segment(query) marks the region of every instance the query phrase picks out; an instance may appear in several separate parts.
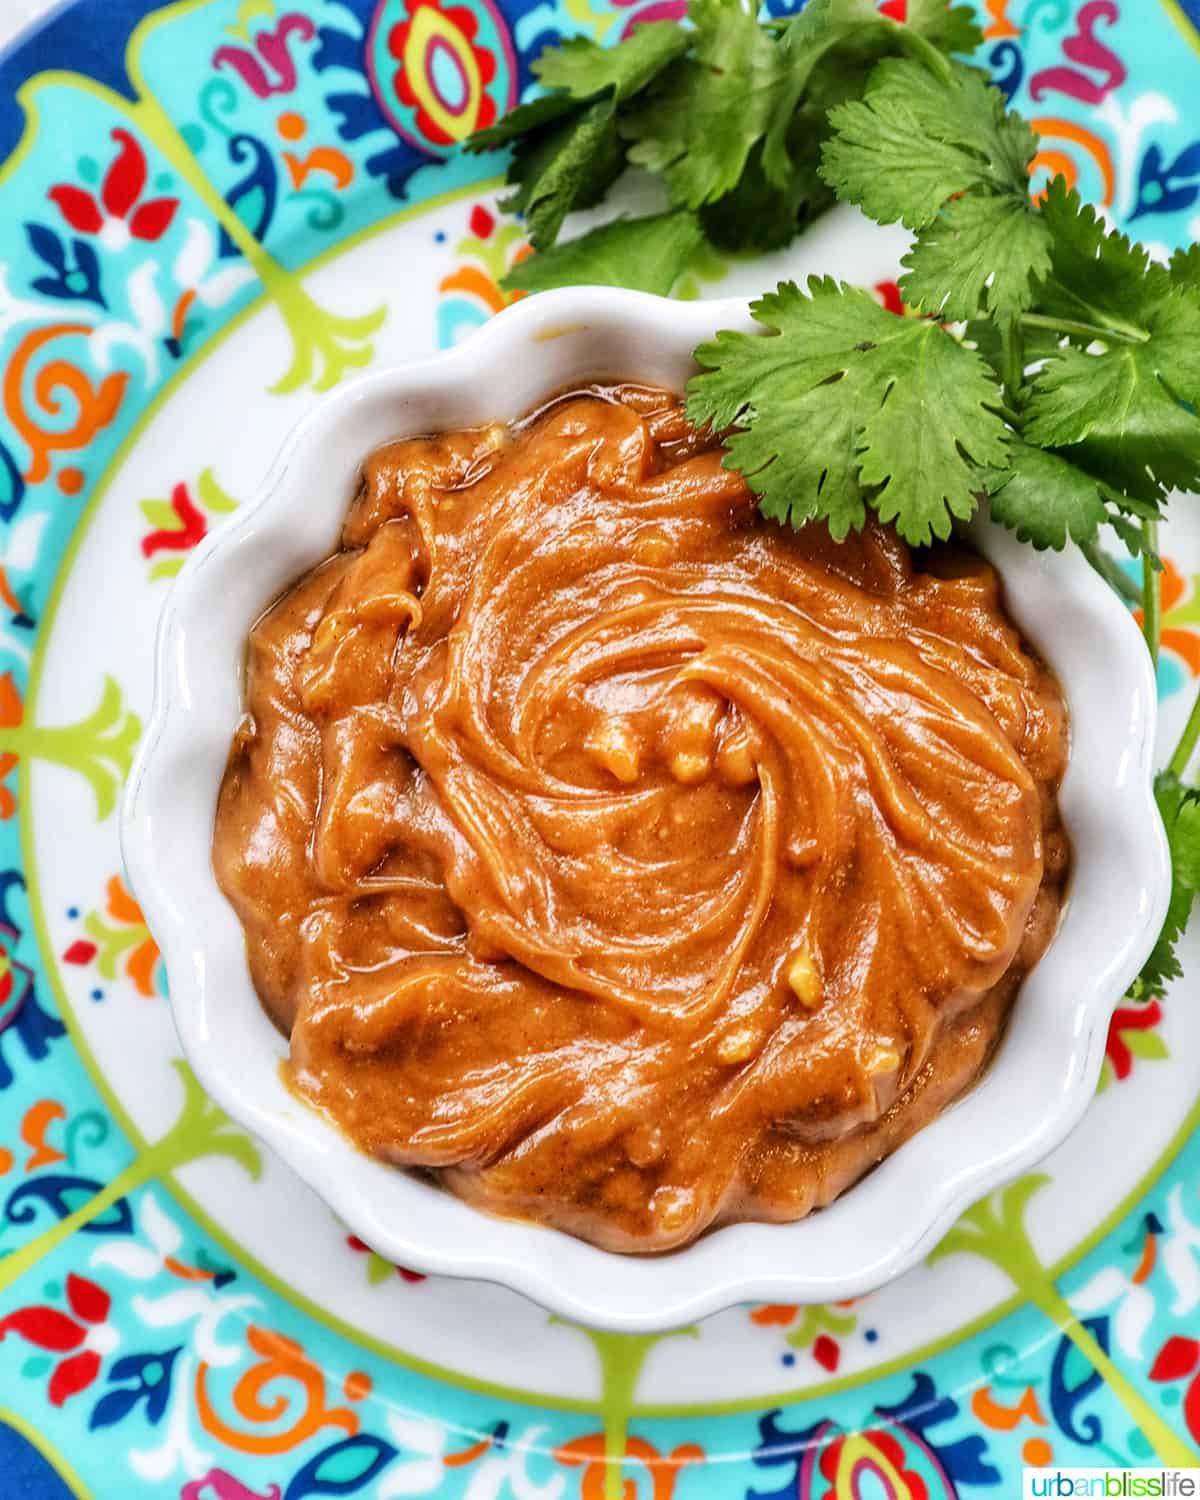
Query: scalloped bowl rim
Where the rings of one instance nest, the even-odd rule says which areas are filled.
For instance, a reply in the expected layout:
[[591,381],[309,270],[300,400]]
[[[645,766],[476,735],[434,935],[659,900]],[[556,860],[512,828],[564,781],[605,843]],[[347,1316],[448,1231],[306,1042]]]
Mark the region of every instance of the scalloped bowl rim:
[[357,379],[324,399],[293,431],[256,498],[201,543],[178,576],[159,623],[154,709],[122,802],[121,836],[127,872],[165,961],[173,1013],[185,1056],[202,1084],[231,1117],[271,1147],[358,1236],[387,1258],[425,1272],[498,1282],[577,1322],[623,1332],[660,1331],[744,1301],[824,1303],[860,1295],[899,1275],[929,1253],[968,1204],[1028,1170],[1064,1140],[1083,1114],[1097,1085],[1110,1015],[1158,936],[1170,891],[1169,856],[1151,788],[1157,694],[1147,651],[1127,610],[1077,553],[1034,553],[988,519],[976,518],[967,535],[1000,569],[1011,613],[1061,677],[1071,713],[1072,751],[1059,800],[1076,856],[1070,893],[1056,937],[1021,989],[1003,1045],[982,1081],[830,1207],[793,1225],[734,1224],[666,1256],[623,1257],[537,1225],[487,1217],[446,1192],[359,1153],[333,1125],[286,1090],[278,1068],[287,1046],[261,1010],[250,979],[240,924],[216,884],[209,856],[217,790],[240,707],[244,638],[253,619],[300,573],[333,550],[363,457],[390,437],[520,415],[576,379],[626,376],[679,388],[693,368],[689,351],[720,328],[754,329],[746,299],[684,304],[639,293],[592,286],[545,293],[518,302],[450,351]]

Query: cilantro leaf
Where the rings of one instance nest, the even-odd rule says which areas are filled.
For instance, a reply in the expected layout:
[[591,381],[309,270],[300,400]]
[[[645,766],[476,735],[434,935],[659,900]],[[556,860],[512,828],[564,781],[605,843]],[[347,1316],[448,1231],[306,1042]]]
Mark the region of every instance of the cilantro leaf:
[[645,22],[613,48],[576,36],[545,49],[532,68],[547,93],[526,103],[466,142],[470,152],[515,147],[506,178],[513,190],[501,207],[525,215],[536,248],[552,246],[567,214],[600,201],[629,160],[665,177],[673,206],[705,210],[702,223],[714,241],[727,248],[777,249],[834,200],[831,187],[816,176],[819,152],[830,131],[828,109],[858,97],[879,60],[919,36],[939,47],[970,47],[975,35],[966,10],[934,0],[911,0],[907,25],[879,14],[876,0],[810,0],[799,14],[765,27],[743,0],[691,0],[688,28],[673,22]]
[[1040,217],[1025,202],[1012,196],[970,193],[948,202],[900,262],[908,269],[898,285],[907,303],[948,321],[969,320],[985,308],[992,317],[1009,318],[1030,305],[1033,279],[1046,275],[1050,262],[1049,236]]
[[516,106],[497,123],[474,133],[464,141],[464,149],[469,153],[479,153],[505,147],[577,110],[575,103],[567,94],[553,95],[547,94]]
[[[719,248],[732,251],[766,251],[785,247],[797,233],[803,222],[811,222],[833,204],[835,196],[817,174],[814,161],[794,167],[786,187],[779,187],[769,181],[763,166],[764,147],[760,142],[752,151],[738,184],[732,191],[700,210],[700,220],[708,239]],[[803,116],[796,117],[803,129]]]
[[1191,257],[1177,256],[1171,269],[1151,263],[1144,249],[1106,227],[1091,207],[1057,179],[1045,195],[1044,216],[1053,238],[1050,272],[1040,303],[1055,316],[1085,320],[1098,328],[1100,348],[1071,346],[1056,349],[1032,383],[1025,437],[1034,444],[1066,450],[1066,456],[1133,496],[1155,501],[1171,487],[1200,488],[1200,419],[1181,402],[1200,403],[1200,289],[1191,286]]
[[1010,316],[1031,305],[1035,282],[1048,272],[1050,231],[1028,196],[1028,169],[1036,150],[1036,138],[1022,117],[1006,110],[1003,98],[975,69],[954,63],[949,84],[916,61],[889,59],[875,69],[863,101],[852,101],[830,113],[835,135],[823,148],[821,173],[838,192],[883,224],[899,220],[920,235],[902,263],[909,268],[901,288],[908,302],[931,314],[950,319],[972,318],[985,308],[990,314]]
[[511,269],[502,282],[507,290],[529,292],[569,285],[590,284],[622,286],[666,296],[703,240],[703,234],[695,215],[683,209],[654,216],[613,221],[570,241],[559,243],[520,262]]
[[1170,850],[1173,876],[1171,897],[1163,929],[1131,992],[1135,999],[1162,997],[1168,982],[1181,976],[1182,970],[1175,949],[1188,923],[1200,885],[1200,790],[1186,786],[1171,772],[1163,772],[1155,779],[1155,798],[1162,816]]
[[1200,292],[1200,243],[1194,243],[1185,249],[1177,249],[1172,257],[1169,268],[1169,274],[1174,285],[1187,291]]
[[533,65],[533,72],[545,87],[565,91],[568,96],[578,101],[587,101],[611,89],[617,103],[638,93],[672,62],[688,50],[690,39],[688,32],[672,21],[642,23],[625,40],[613,47],[604,47],[582,37],[568,38],[544,50]]
[[[1102,324],[1135,337],[1149,335],[1153,318],[1173,291],[1187,292],[1194,287],[1175,285],[1168,268],[1152,263],[1144,247],[1117,231],[1110,231],[1091,205],[1084,203],[1077,191],[1069,189],[1064,178],[1057,177],[1048,184],[1041,211],[1052,238],[1051,273],[1038,301],[1046,312]],[[1181,267],[1188,263],[1177,255]]]
[[1110,506],[1106,519],[1107,524],[1122,542],[1130,556],[1146,558],[1156,572],[1161,572],[1164,566],[1159,551],[1149,543],[1147,531],[1132,518],[1157,519],[1161,513],[1157,506],[1134,501],[1124,495],[1119,506]]
[[[878,38],[878,48],[887,48],[886,32],[893,25],[881,17],[872,0],[810,0],[802,12],[791,20],[778,41],[787,69],[787,78],[766,137],[762,163],[767,177],[777,188],[786,185],[793,168],[794,157],[789,139],[793,118],[815,70],[828,54],[850,39]],[[857,95],[875,57],[871,57],[865,67],[859,58],[853,93]]]
[[1066,456],[1136,498],[1156,499],[1169,488],[1200,489],[1200,419],[1177,401],[1160,379],[1160,369],[1153,346],[1121,344],[1097,355],[1072,347],[1056,351],[1035,378],[1027,407],[1026,440],[1038,446],[1062,449]]
[[[811,0],[785,29],[780,39],[788,67],[788,81],[766,141],[763,163],[768,177],[776,186],[786,186],[792,165],[787,139],[792,116],[802,99],[811,106],[819,93],[824,110],[860,96],[875,63],[905,44],[906,33],[916,33],[944,50],[973,51],[983,39],[969,9],[961,6],[949,10],[943,0],[910,0],[906,22],[900,24],[880,14],[874,0]],[[840,87],[829,90],[829,73],[841,74]]]
[[632,143],[629,160],[666,177],[673,204],[696,209],[731,192],[739,181],[751,151],[769,128],[787,80],[787,63],[784,50],[738,0],[692,0],[689,13],[694,26],[691,55],[672,66],[637,102],[621,111],[621,134]]
[[1058,455],[1015,441],[1009,451],[1010,468],[999,472],[988,484],[992,517],[1017,534],[1019,540],[1032,543],[1037,549],[1063,550],[1069,538],[1080,543],[1094,540],[1109,515],[1096,481]]
[[553,245],[566,214],[599,203],[625,166],[625,148],[617,130],[616,105],[638,93],[688,48],[689,36],[672,23],[646,23],[615,48],[603,48],[586,39],[573,38],[543,52],[534,65],[534,72],[553,92],[518,106],[497,124],[473,135],[465,145],[474,152],[515,145],[506,180],[516,190],[500,202],[505,211],[525,214],[532,242],[539,249]]
[[964,5],[947,5],[945,0],[907,0],[906,27],[919,33],[944,52],[972,53],[982,44],[984,37],[971,7]]
[[1028,197],[1028,166],[1036,152],[1036,137],[1021,116],[1006,111],[1003,96],[975,69],[953,63],[953,83],[945,83],[921,63],[910,59],[884,59],[873,73],[864,100],[847,102],[831,114],[834,136],[823,150],[822,174],[839,195],[860,205],[869,216],[881,223],[899,222],[916,231],[932,222],[949,198],[976,188]]
[[978,466],[1004,467],[1008,434],[1002,420],[987,408],[998,396],[988,365],[932,321],[894,317],[863,292],[828,279],[811,278],[806,293],[789,281],[752,305],[752,313],[775,337],[723,332],[695,352],[704,372],[689,383],[687,410],[692,422],[720,429],[740,427],[728,440],[727,465],[743,472],[768,515],[797,524],[825,518],[835,538],[864,523],[867,503],[914,545],[949,536],[953,518],[971,515],[986,479]]
[[540,249],[553,244],[567,213],[597,204],[624,168],[624,150],[617,134],[613,104],[607,100],[601,100],[522,139],[515,150],[507,178],[516,190],[500,202],[504,210],[524,214],[532,243]]
[[[714,243],[731,248],[775,249],[784,244],[783,227],[790,222],[793,236],[804,223],[811,222],[836,201],[836,195],[819,174],[821,148],[831,135],[830,110],[860,95],[876,64],[894,47],[897,25],[878,15],[871,0],[850,0],[861,19],[853,29],[829,28],[838,39],[831,42],[824,32],[816,67],[802,69],[799,88],[794,84],[782,99],[761,149],[761,172],[756,146],[735,192],[704,208],[701,219]],[[788,29],[779,43],[791,55],[799,50],[799,32]],[[811,1],[792,26],[821,15],[817,0]],[[842,9],[840,0],[824,0],[824,9]]]

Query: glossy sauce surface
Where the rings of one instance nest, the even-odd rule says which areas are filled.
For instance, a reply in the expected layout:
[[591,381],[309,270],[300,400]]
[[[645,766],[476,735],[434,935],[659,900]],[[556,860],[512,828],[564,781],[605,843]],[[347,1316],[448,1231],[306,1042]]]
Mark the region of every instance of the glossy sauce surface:
[[666,1250],[726,1220],[793,1220],[830,1201],[970,1085],[990,1058],[1021,979],[1053,934],[1069,857],[1054,798],[1066,757],[1066,715],[1057,685],[1005,616],[996,573],[972,553],[947,547],[919,556],[879,524],[837,545],[820,526],[795,533],[760,518],[750,493],[667,393],[623,385],[564,396],[524,423],[400,441],[371,456],[337,555],[305,577],[260,620],[250,637],[246,718],[235,739],[216,817],[214,866],[245,927],[252,973],[265,1007],[290,1038],[293,1084],[371,1154],[436,1171],[448,1187],[487,1210],[544,1221],[616,1250]]

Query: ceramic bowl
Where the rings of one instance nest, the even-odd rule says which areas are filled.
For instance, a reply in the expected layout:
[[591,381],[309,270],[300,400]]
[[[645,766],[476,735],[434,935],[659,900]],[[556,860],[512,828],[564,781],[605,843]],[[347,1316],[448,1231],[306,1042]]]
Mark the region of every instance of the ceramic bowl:
[[824,1304],[873,1290],[923,1258],[971,1201],[1025,1172],[1061,1142],[1079,1120],[1096,1088],[1111,1011],[1143,963],[1163,920],[1171,880],[1165,841],[1150,789],[1157,695],[1147,653],[1128,612],[1077,551],[1038,554],[983,517],[969,527],[969,540],[1000,569],[1011,613],[1059,674],[1071,715],[1072,751],[1060,798],[1076,864],[1058,935],[1021,990],[1004,1043],[983,1081],[832,1206],[793,1225],[740,1224],[719,1229],[679,1252],[644,1259],[608,1253],[551,1229],[484,1216],[448,1193],[359,1153],[333,1125],[289,1093],[279,1074],[286,1043],[265,1016],[251,984],[239,922],[215,882],[210,853],[216,801],[232,733],[241,713],[244,643],[252,622],[299,574],[333,551],[366,454],[398,436],[518,417],[564,386],[590,378],[632,378],[680,390],[694,370],[690,350],[721,327],[754,328],[744,300],[686,304],[608,288],[580,288],[525,299],[451,351],[360,379],[327,398],[294,432],[257,497],[196,549],[175,584],[159,628],[155,709],[123,802],[122,840],[129,877],[166,962],[172,1007],[185,1055],[203,1085],[230,1116],[274,1149],[358,1236],[387,1258],[425,1272],[498,1281],[577,1322],[627,1332],[667,1329],[743,1300]]

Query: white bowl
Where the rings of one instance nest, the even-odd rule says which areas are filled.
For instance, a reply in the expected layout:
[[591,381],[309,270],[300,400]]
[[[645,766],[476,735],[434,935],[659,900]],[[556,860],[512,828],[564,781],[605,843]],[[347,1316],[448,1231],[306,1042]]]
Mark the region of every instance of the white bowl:
[[227,1113],[273,1148],[361,1238],[384,1256],[421,1271],[500,1282],[577,1322],[627,1332],[670,1328],[743,1300],[818,1304],[859,1295],[893,1278],[927,1254],[970,1202],[1024,1172],[1061,1142],[1082,1116],[1097,1084],[1110,1014],[1158,936],[1169,894],[1169,859],[1150,787],[1157,695],[1148,656],[1128,612],[1076,551],[1039,555],[984,518],[971,525],[968,538],[1001,570],[1012,615],[1058,672],[1072,715],[1072,754],[1059,799],[1075,855],[1070,897],[1056,938],[1021,990],[1000,1054],[980,1084],[829,1208],[793,1225],[738,1224],[720,1229],[679,1252],[652,1258],[620,1257],[547,1228],[483,1216],[450,1194],[359,1153],[335,1127],[288,1092],[277,1067],[287,1045],[265,1016],[251,983],[239,921],[216,884],[211,863],[212,821],[231,736],[241,713],[244,642],[254,618],[299,574],[333,551],[366,454],[396,436],[519,417],[556,390],[590,377],[630,377],[679,390],[694,370],[690,351],[719,328],[754,328],[745,300],[685,304],[610,288],[562,290],[523,300],[452,351],[357,380],[323,402],[294,432],[257,498],[199,547],[177,579],[159,628],[155,709],[125,796],[121,833],[128,874],[166,961],[173,1010],[184,1052],[200,1081]]

